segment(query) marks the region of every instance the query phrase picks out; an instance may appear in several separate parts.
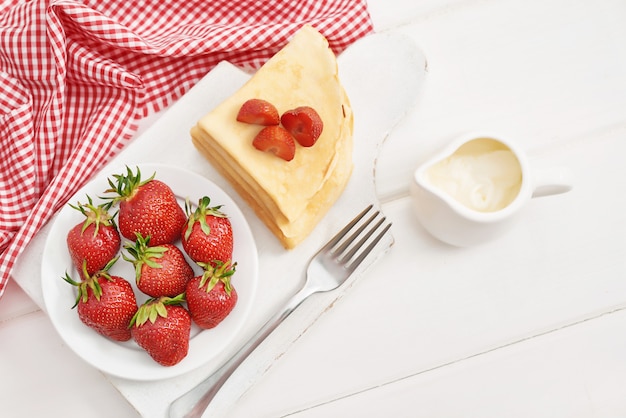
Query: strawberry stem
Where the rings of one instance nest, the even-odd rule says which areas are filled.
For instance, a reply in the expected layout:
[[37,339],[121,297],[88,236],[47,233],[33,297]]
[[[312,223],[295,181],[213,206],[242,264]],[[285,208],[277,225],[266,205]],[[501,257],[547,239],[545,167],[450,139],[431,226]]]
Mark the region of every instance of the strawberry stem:
[[136,242],[127,242],[124,247],[128,254],[122,253],[123,259],[133,264],[135,269],[135,279],[137,284],[139,283],[143,266],[143,265],[147,265],[152,268],[162,268],[161,264],[157,263],[154,259],[162,258],[168,250],[168,248],[164,246],[149,246],[150,236],[143,237],[142,234],[136,232]]
[[219,281],[223,282],[226,293],[230,296],[232,290],[231,281],[231,277],[235,272],[237,263],[231,264],[230,260],[225,263],[219,260],[214,260],[213,263],[205,263],[199,262],[198,265],[204,269],[202,277],[198,285],[198,289],[206,285],[206,291],[207,293],[211,291]]
[[88,289],[91,289],[95,298],[99,301],[102,295],[102,289],[98,279],[102,277],[110,281],[113,280],[108,272],[108,271],[115,263],[119,257],[115,257],[107,263],[107,265],[101,270],[90,276],[87,272],[86,260],[83,260],[82,272],[84,279],[79,282],[74,281],[67,272],[62,277],[63,280],[72,285],[77,287],[77,296],[72,309],[76,307],[79,302],[87,303],[89,295]]
[[207,236],[212,231],[206,221],[207,216],[212,216],[220,218],[225,218],[229,217],[225,213],[221,212],[222,205],[210,207],[210,199],[207,195],[199,199],[197,207],[194,212],[188,198],[185,202],[185,211],[189,219],[187,225],[185,232],[185,240],[187,240],[191,234],[195,223],[199,222],[202,230]]
[[155,178],[156,172],[152,174],[152,176],[146,180],[142,181],[141,178],[141,173],[139,167],[136,167],[136,174],[134,174],[130,168],[126,166],[127,171],[126,175],[122,174],[113,174],[114,181],[110,177],[108,181],[110,188],[104,191],[107,193],[115,193],[115,196],[102,197],[111,201],[111,205],[120,201],[125,200],[133,196],[137,189],[151,181]]
[[182,293],[174,297],[166,297],[166,296],[155,298],[150,298],[140,306],[135,314],[132,318],[129,324],[129,328],[133,326],[139,327],[149,321],[153,323],[160,317],[167,318],[168,315],[166,307],[168,305],[181,305],[185,300],[185,294]]
[[81,235],[91,224],[95,225],[93,237],[96,237],[99,231],[100,226],[112,226],[117,228],[114,220],[115,214],[111,215],[108,211],[110,210],[112,203],[111,201],[98,205],[94,205],[92,199],[89,195],[86,195],[88,202],[84,204],[79,202],[76,205],[68,204],[72,208],[82,213],[86,218],[81,229]]

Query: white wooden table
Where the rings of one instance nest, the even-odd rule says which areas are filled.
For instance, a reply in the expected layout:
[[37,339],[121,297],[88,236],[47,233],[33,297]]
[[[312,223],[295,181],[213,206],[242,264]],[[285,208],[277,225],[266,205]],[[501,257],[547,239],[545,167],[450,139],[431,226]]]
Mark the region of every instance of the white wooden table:
[[[337,294],[310,301],[274,334],[250,362],[242,367],[216,399],[215,416],[242,417],[341,417],[345,416],[442,417],[611,417],[626,416],[626,180],[626,4],[623,0],[469,0],[370,0],[370,9],[377,31],[409,36],[427,59],[427,73],[416,103],[386,139],[376,160],[375,187],[385,213],[394,223],[395,246],[362,277]],[[532,200],[521,222],[502,238],[477,248],[457,249],[435,241],[421,228],[412,213],[408,187],[412,170],[455,135],[470,130],[494,130],[515,137],[537,165],[567,165],[575,172],[574,189],[567,194]],[[144,417],[164,416],[163,398],[202,378],[200,371],[181,382],[136,383],[99,375],[123,394],[109,394],[112,403],[128,401]],[[298,284],[298,278],[276,282],[262,276],[261,283],[281,286],[280,291],[260,293],[258,305],[247,332],[263,321]],[[36,302],[42,299],[31,283],[45,235],[45,229],[21,258],[14,278]],[[34,369],[29,384],[53,406],[72,402],[74,395],[59,387],[38,386],[41,371]],[[21,416],[10,399],[22,389],[3,383],[0,399],[6,398],[13,416]],[[257,240],[272,239],[264,230],[253,226]],[[138,155],[133,143],[124,153],[130,158]],[[203,161],[189,155],[191,168]],[[72,377],[74,387],[81,387],[80,375]],[[254,371],[257,365],[271,366],[261,372]],[[145,400],[160,397],[150,405]]]

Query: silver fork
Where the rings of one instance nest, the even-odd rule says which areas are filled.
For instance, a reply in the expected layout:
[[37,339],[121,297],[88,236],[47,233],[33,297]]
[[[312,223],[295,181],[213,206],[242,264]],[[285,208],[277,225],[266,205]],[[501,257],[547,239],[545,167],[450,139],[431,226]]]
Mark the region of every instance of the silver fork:
[[307,268],[306,281],[302,288],[290,298],[283,308],[279,311],[227,361],[209,377],[170,404],[169,413],[170,418],[190,417],[200,417],[223,385],[238,367],[261,343],[269,335],[305,300],[314,293],[335,290],[349,278],[364,260],[372,258],[389,247],[393,242],[392,238],[380,244],[380,251],[372,252],[377,245],[389,231],[391,224],[377,209],[366,218],[373,208],[372,204],[358,215],[314,255]]

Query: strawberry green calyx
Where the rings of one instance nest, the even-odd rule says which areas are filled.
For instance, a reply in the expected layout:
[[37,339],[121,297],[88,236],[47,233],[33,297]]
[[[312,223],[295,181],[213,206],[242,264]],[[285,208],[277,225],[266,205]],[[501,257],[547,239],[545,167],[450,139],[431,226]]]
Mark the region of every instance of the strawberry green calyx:
[[206,235],[209,235],[211,230],[206,221],[206,216],[212,216],[220,218],[227,218],[227,215],[220,211],[222,205],[210,207],[210,199],[207,195],[199,199],[197,208],[193,211],[188,199],[185,202],[185,211],[189,219],[187,223],[187,227],[185,233],[185,239],[188,239],[192,232],[193,227],[196,222],[199,222],[202,230]]
[[76,307],[79,302],[87,303],[89,295],[88,289],[91,289],[95,298],[99,301],[102,295],[102,289],[98,280],[101,276],[110,281],[113,280],[108,272],[108,271],[115,263],[119,257],[115,257],[107,263],[107,265],[101,270],[90,276],[87,272],[86,260],[83,263],[83,272],[84,279],[79,282],[77,282],[71,278],[67,272],[62,278],[64,280],[70,284],[77,287],[77,295],[72,309]]
[[232,291],[231,276],[235,273],[237,264],[236,262],[233,264],[229,261],[225,263],[216,259],[214,267],[211,263],[196,263],[204,269],[201,279],[198,284],[198,288],[201,288],[206,285],[205,291],[208,293],[212,290],[219,281],[223,282],[225,291],[229,297]]
[[157,173],[153,173],[151,177],[143,181],[141,179],[141,173],[139,167],[136,167],[136,174],[134,174],[130,168],[126,166],[127,171],[126,175],[120,174],[113,174],[114,181],[110,177],[108,181],[110,188],[104,191],[107,193],[115,193],[116,195],[112,197],[105,197],[106,199],[110,199],[112,204],[125,200],[133,196],[137,189],[153,180]]
[[157,263],[154,259],[162,258],[168,250],[168,248],[164,246],[150,246],[150,236],[143,237],[140,233],[136,233],[136,239],[135,243],[129,242],[124,245],[124,248],[129,255],[122,254],[123,259],[133,264],[135,269],[135,278],[137,283],[139,283],[142,268],[144,264],[154,268],[162,268],[161,264]]
[[109,210],[111,206],[111,202],[99,205],[94,205],[92,199],[89,195],[86,195],[88,202],[84,204],[79,202],[76,205],[68,204],[72,208],[82,213],[86,218],[82,226],[81,233],[83,233],[92,223],[95,226],[93,236],[96,237],[99,231],[100,226],[111,226],[116,227],[114,220],[114,215],[109,214]]
[[130,322],[129,327],[130,328],[134,326],[139,327],[149,321],[153,323],[160,317],[167,318],[168,314],[166,307],[168,305],[182,305],[185,301],[185,294],[183,293],[174,297],[161,297],[148,299],[145,303],[140,306]]

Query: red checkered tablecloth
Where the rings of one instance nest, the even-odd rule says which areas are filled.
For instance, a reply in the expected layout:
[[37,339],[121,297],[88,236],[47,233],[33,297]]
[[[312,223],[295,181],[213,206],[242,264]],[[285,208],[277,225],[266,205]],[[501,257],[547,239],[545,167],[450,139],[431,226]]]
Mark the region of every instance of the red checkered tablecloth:
[[94,173],[120,151],[133,135],[138,119],[166,106],[182,95],[219,62],[225,60],[245,68],[257,68],[283,46],[304,23],[310,23],[326,37],[336,54],[373,29],[365,0],[203,0],[146,0],[139,2],[124,0],[20,0],[0,1],[0,297],[2,295],[17,257],[39,230]]

